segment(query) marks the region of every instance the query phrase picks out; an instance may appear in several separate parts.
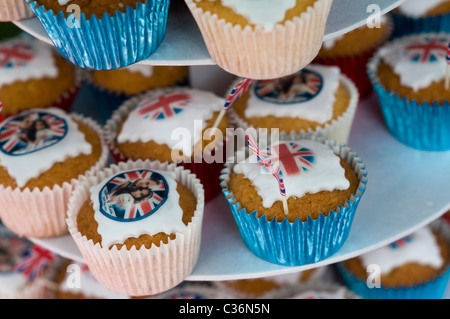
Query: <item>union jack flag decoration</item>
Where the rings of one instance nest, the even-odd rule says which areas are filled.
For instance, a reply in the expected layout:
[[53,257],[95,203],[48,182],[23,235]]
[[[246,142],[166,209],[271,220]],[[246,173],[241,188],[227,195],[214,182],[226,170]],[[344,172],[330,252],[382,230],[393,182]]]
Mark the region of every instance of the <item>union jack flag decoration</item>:
[[224,105],[224,109],[226,110],[227,109],[235,103],[248,89],[252,81],[251,79],[243,78],[236,85],[231,91]]
[[149,216],[156,212],[165,202],[168,196],[168,186],[163,176],[158,173],[147,170],[136,170],[118,174],[113,177],[103,188],[100,193],[100,211],[106,216],[112,219],[122,221],[135,221]]
[[446,59],[448,65],[450,65],[450,41],[449,44],[447,48]]
[[[19,155],[24,155],[44,149],[55,144],[64,138],[68,130],[67,124],[65,120],[53,114],[45,112],[33,112],[26,112],[10,118],[5,121],[0,128],[0,150],[5,154],[18,156]],[[35,129],[36,121],[41,121],[47,125],[45,138],[38,138],[38,130]]]
[[0,68],[9,68],[19,66],[24,66],[31,61],[34,57],[34,53],[31,46],[25,43],[19,43],[12,45],[5,45],[0,48]]
[[304,69],[294,74],[286,77],[277,79],[265,80],[260,80],[255,83],[254,92],[257,97],[265,101],[278,104],[288,104],[306,102],[311,100],[319,94],[323,86],[323,79],[320,74],[310,69]]
[[400,239],[390,244],[390,247],[393,249],[397,249],[405,246],[409,243],[412,242],[413,238],[412,236],[407,236],[405,237]]
[[276,179],[278,183],[280,191],[280,193],[283,197],[283,199],[286,195],[286,192],[284,183],[282,173],[279,166],[275,165],[269,160],[265,159],[268,154],[260,151],[256,143],[250,134],[246,131],[248,142],[249,149],[256,155],[258,159],[262,164]]
[[277,144],[272,147],[273,151],[273,161],[278,160],[283,169],[285,173],[289,176],[297,175],[312,168],[315,160],[315,154],[308,149],[296,143],[291,142],[289,143],[283,143]]
[[183,111],[189,104],[191,98],[189,94],[174,92],[176,93],[171,93],[162,95],[150,101],[144,99],[138,106],[138,114],[146,119],[157,120],[162,120],[166,119],[171,118]]
[[16,265],[15,270],[20,272],[26,276],[31,280],[40,276],[45,268],[56,259],[56,256],[51,252],[37,245],[33,245],[29,250],[27,250],[22,258]]
[[448,50],[448,39],[442,38],[429,38],[425,37],[416,40],[416,42],[405,47],[405,54],[412,62],[425,63],[430,63],[438,61],[440,59],[445,58]]

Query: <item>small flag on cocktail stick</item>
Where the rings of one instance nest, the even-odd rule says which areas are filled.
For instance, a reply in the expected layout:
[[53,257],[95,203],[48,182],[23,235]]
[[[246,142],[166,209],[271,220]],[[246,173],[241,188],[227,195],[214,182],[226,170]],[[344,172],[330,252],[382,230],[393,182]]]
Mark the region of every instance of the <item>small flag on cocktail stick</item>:
[[247,90],[252,80],[250,79],[244,78],[236,84],[236,85],[231,91],[224,105],[224,107],[219,114],[213,126],[213,129],[218,127],[218,126],[226,112],[227,109],[234,104],[236,100],[244,94]]
[[275,167],[265,159],[264,155],[259,149],[256,143],[248,131],[246,129],[246,133],[248,141],[249,149],[253,152],[266,168],[277,180],[279,187],[280,193],[282,197],[283,206],[284,212],[287,217],[288,214],[288,207],[287,203],[286,192],[284,183],[280,166]]
[[447,49],[446,60],[447,64],[446,68],[445,85],[445,89],[448,90],[450,85],[450,42],[449,45]]

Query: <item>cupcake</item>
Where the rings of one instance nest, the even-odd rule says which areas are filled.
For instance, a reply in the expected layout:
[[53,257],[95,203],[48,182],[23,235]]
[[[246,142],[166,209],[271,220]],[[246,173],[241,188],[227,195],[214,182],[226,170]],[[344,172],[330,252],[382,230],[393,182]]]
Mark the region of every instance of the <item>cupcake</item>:
[[169,5],[169,0],[123,0],[101,1],[67,0],[26,0],[40,21],[52,41],[63,56],[74,64],[83,68],[99,70],[106,70],[124,67],[145,59],[154,53],[161,43],[165,35]]
[[305,1],[295,0],[278,1],[222,0],[218,1],[200,0],[185,0],[200,30],[210,55],[213,60],[224,70],[237,76],[255,79],[268,79],[282,77],[297,72],[312,61],[321,47],[326,23],[332,0],[309,0]]
[[341,69],[342,73],[349,77],[356,86],[362,99],[366,97],[372,92],[372,87],[366,71],[366,66],[368,61],[372,56],[378,47],[385,43],[390,37],[392,33],[392,20],[383,15],[379,26],[375,26],[371,28],[367,25],[362,26],[342,35],[323,42],[323,45],[313,63],[328,65],[336,65]]
[[282,173],[288,209],[286,214],[277,180],[263,168],[252,153],[247,159],[242,149],[235,155],[235,159],[228,159],[220,179],[223,192],[227,200],[243,241],[251,252],[260,258],[272,263],[289,266],[296,266],[314,263],[323,260],[339,250],[347,238],[357,207],[366,187],[367,175],[364,164],[348,147],[331,140],[311,134],[300,134],[289,140],[281,140],[272,144],[263,154],[272,165],[279,167]]
[[64,59],[62,59],[53,47],[36,39],[25,36],[16,37],[0,41],[0,100],[3,104],[2,115],[7,116],[18,113],[25,110],[35,108],[42,108],[54,106],[69,110],[81,85],[81,76],[80,72]]
[[265,277],[257,278],[234,280],[222,281],[217,283],[221,290],[229,291],[239,298],[244,298],[248,299],[259,298],[267,294],[284,289],[291,286],[324,280],[327,276],[329,271],[329,267],[320,267],[303,271]]
[[430,32],[450,32],[450,0],[433,0],[429,1],[415,0],[407,0],[391,12],[394,24],[394,28],[393,37],[401,36],[415,33]]
[[450,90],[445,88],[446,67],[446,54],[450,38],[450,33],[422,33],[424,34],[410,35],[395,39],[381,47],[370,61],[368,65],[368,73],[375,91],[377,95],[386,125],[391,134],[403,144],[416,149],[434,151],[442,151],[450,149],[450,109],[449,105],[450,97]]
[[15,21],[22,20],[30,18],[34,16],[33,12],[26,3],[26,0],[0,0],[0,21]]
[[3,121],[0,125],[0,218],[7,227],[17,234],[23,236],[41,238],[57,237],[68,233],[67,226],[65,220],[68,201],[71,194],[81,178],[86,174],[91,174],[100,168],[106,165],[108,158],[108,150],[103,140],[102,132],[99,126],[92,120],[76,114],[70,114],[56,108],[46,108],[29,110],[10,117]]
[[229,110],[230,119],[234,126],[246,129],[252,127],[257,129],[274,128],[285,134],[305,132],[314,133],[330,138],[342,143],[347,143],[359,97],[354,83],[341,73],[339,67],[311,64],[300,71],[291,75],[277,79],[253,81],[249,88],[235,103]]
[[48,284],[50,276],[51,268],[58,258],[51,252],[32,243],[26,239],[20,237],[10,231],[1,224],[0,231],[0,299],[40,299],[53,297]]
[[157,294],[168,290],[178,285],[191,273],[197,262],[200,244],[204,204],[204,190],[198,179],[191,172],[173,164],[148,161],[124,161],[117,165],[113,165],[87,178],[75,189],[69,205],[67,222],[70,232],[94,278],[107,289],[120,294],[132,296],[145,296]]
[[55,297],[57,299],[130,299],[130,297],[125,295],[115,293],[107,289],[98,282],[93,276],[86,264],[68,260],[60,268],[56,278],[55,279],[56,288]]
[[434,224],[430,226],[426,226],[403,238],[390,244],[359,256],[340,263],[338,268],[342,274],[344,280],[350,289],[363,298],[368,299],[439,299],[444,296],[449,277],[449,247],[448,226],[446,232],[440,229],[441,225]]
[[228,122],[226,115],[221,121],[215,130],[211,129],[224,105],[224,99],[210,92],[184,87],[174,87],[152,90],[143,95],[131,98],[119,107],[105,125],[104,129],[107,142],[116,161],[147,159],[180,164],[195,173],[205,187],[205,197],[207,201],[220,194],[221,191],[218,180],[224,161],[224,145],[226,138]]
[[89,83],[95,98],[97,105],[102,117],[105,121],[110,118],[112,112],[126,100],[134,96],[145,93],[146,91],[163,87],[187,85],[189,81],[189,70],[187,66],[155,66],[143,64],[134,64],[124,68],[113,70],[95,70],[91,72],[89,76]]

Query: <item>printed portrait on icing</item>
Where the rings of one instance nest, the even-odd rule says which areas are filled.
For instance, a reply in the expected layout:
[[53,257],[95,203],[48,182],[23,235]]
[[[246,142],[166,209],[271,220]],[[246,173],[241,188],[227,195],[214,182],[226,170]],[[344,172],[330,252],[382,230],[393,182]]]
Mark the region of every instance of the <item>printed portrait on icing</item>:
[[130,221],[140,219],[153,214],[166,201],[168,194],[168,186],[163,176],[156,172],[145,170],[137,170],[135,171],[125,172],[117,175],[113,178],[105,185],[100,193],[101,210],[103,214],[112,219],[123,221]]
[[2,151],[7,154],[17,156],[26,154],[44,149],[57,143],[64,138],[67,132],[68,128],[66,121],[53,114],[45,112],[36,112],[32,111],[23,113],[11,118],[4,122],[0,129],[0,146]]
[[320,74],[311,70],[304,69],[304,70],[288,76],[271,80],[261,80],[256,82],[254,90],[255,95],[262,100],[273,103],[284,104],[305,102],[310,100],[320,93],[323,85],[323,80]]

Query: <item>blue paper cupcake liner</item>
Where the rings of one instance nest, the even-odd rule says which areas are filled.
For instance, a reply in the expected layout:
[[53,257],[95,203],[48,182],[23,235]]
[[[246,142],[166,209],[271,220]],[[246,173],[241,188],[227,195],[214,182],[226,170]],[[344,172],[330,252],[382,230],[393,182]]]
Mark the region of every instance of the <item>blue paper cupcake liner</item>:
[[373,87],[377,95],[379,103],[387,129],[397,140],[406,145],[415,149],[430,151],[443,151],[450,150],[450,110],[449,101],[446,101],[441,105],[436,102],[430,104],[425,102],[421,104],[406,97],[400,97],[397,93],[387,89],[381,84],[377,74],[378,65],[380,61],[380,57],[376,55],[368,62],[367,71]]
[[450,32],[450,14],[419,18],[411,17],[398,13],[392,13],[391,16],[393,21],[394,27],[392,38],[400,37],[405,35],[422,33],[423,32]]
[[338,264],[337,268],[342,276],[342,278],[348,288],[363,299],[440,299],[444,296],[450,275],[450,270],[448,267],[446,272],[430,281],[416,286],[404,287],[397,288],[381,286],[380,288],[369,288],[366,282],[357,278],[348,272],[342,264]]
[[258,257],[271,263],[288,266],[298,266],[317,262],[327,258],[335,253],[342,247],[348,236],[358,204],[365,191],[367,180],[367,172],[365,166],[358,156],[347,147],[329,139],[306,133],[297,135],[298,139],[314,139],[331,147],[345,160],[350,163],[360,180],[358,190],[344,206],[340,206],[334,211],[330,211],[328,216],[320,214],[318,219],[308,218],[306,222],[298,219],[294,222],[289,222],[287,218],[280,223],[275,219],[268,221],[265,215],[258,217],[257,211],[248,213],[234,197],[232,191],[228,189],[228,184],[234,163],[226,163],[220,178],[222,191],[226,198],[242,238],[249,250]]
[[[416,285],[417,286],[412,285],[408,287],[400,287],[396,288],[392,287],[387,287],[381,284],[379,288],[369,288],[365,280],[359,279],[347,270],[343,263],[338,263],[337,268],[346,286],[357,295],[364,299],[440,299],[444,297],[450,276],[450,264],[446,268],[441,274],[426,282]],[[434,229],[442,234],[450,245],[449,238],[449,228],[444,226],[439,220],[431,224]],[[445,231],[442,230],[446,227]]]
[[109,16],[106,12],[101,19],[94,15],[87,20],[83,12],[78,18],[74,20],[74,13],[69,13],[66,17],[62,11],[55,13],[51,10],[46,10],[43,6],[39,6],[36,1],[28,0],[27,1],[61,55],[77,66],[88,69],[103,70],[113,69],[127,66],[145,59],[155,52],[163,40],[165,35],[170,0],[149,0],[144,3],[137,3],[137,9],[127,7],[126,12],[116,12],[114,16]]

